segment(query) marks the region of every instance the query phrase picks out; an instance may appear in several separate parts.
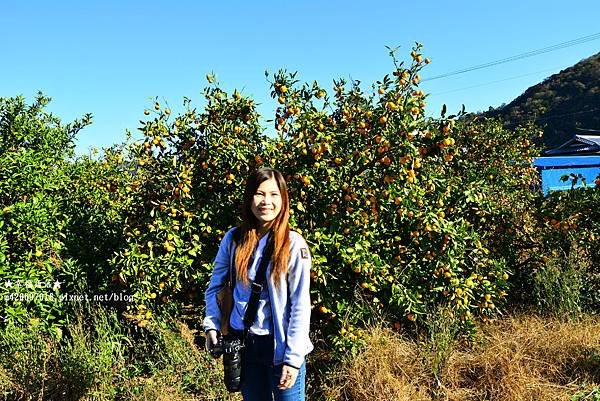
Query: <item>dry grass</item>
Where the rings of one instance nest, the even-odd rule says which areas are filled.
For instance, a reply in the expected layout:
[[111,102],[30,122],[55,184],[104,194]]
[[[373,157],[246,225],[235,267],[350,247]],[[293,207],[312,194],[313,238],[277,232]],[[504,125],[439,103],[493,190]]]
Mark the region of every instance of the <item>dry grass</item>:
[[401,338],[395,333],[377,328],[367,332],[369,345],[354,358],[347,360],[335,374],[329,379],[324,392],[328,400],[342,400],[361,401],[376,400],[529,401],[545,401],[570,400],[576,391],[600,386],[600,317],[586,317],[576,322],[543,319],[535,316],[522,316],[504,320],[482,328],[477,343],[465,349],[450,352],[439,384],[434,378],[431,365],[432,355],[417,343]]
[[[171,374],[167,374],[163,371],[149,378],[136,378],[128,380],[124,387],[131,389],[126,393],[121,395],[121,399],[126,399],[130,401],[241,401],[241,396],[237,393],[231,395],[227,394],[216,395],[212,393],[210,389],[206,389],[207,394],[201,395],[192,395],[181,389],[179,378]],[[138,389],[133,392],[132,389]],[[89,401],[95,400],[90,398]]]
[[578,322],[569,322],[545,319],[538,317],[528,316],[514,318],[486,327],[483,331],[482,342],[469,351],[453,354],[449,361],[447,382],[449,399],[464,400],[569,400],[576,389],[592,384],[600,385],[600,319],[592,317],[585,318]]
[[23,390],[16,385],[10,373],[4,368],[0,365],[0,394],[3,394],[12,390],[16,392],[22,392]]
[[351,400],[355,401],[370,400],[410,401],[429,400],[425,390],[427,389],[429,377],[419,360],[419,356],[415,346],[410,342],[397,337],[392,331],[374,327],[367,335],[367,346],[356,357],[345,362],[340,369],[329,378],[325,393],[327,400]]

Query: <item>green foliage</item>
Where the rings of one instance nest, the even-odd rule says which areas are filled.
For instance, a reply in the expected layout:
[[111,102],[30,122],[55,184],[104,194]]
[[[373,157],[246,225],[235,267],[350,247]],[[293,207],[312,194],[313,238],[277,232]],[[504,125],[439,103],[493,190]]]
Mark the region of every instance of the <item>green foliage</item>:
[[193,335],[185,326],[171,321],[169,324],[152,326],[150,330],[154,339],[147,344],[150,352],[142,358],[154,364],[149,373],[158,380],[162,377],[169,377],[179,388],[182,393],[200,395],[203,400],[217,399],[224,396],[227,392],[222,382],[222,368],[221,361],[212,359],[207,353],[202,352],[192,345]]
[[[65,190],[70,183],[65,174],[69,159],[73,154],[73,137],[77,131],[90,122],[91,116],[87,115],[83,120],[67,125],[62,125],[59,120],[43,110],[49,99],[40,94],[31,106],[27,106],[23,98],[0,98],[0,209],[0,280],[2,284],[0,304],[2,323],[14,322],[25,323],[29,317],[44,316],[42,324],[49,327],[64,320],[63,309],[59,303],[54,283],[60,277],[61,271],[71,269],[76,262],[66,255],[65,240],[67,235],[70,218],[65,209],[66,197]],[[5,287],[4,282],[11,282],[14,287]]]
[[[336,81],[331,95],[316,83],[300,84],[295,75],[280,71],[272,77],[272,95],[279,103],[274,120],[277,138],[263,137],[253,101],[235,92],[229,96],[214,81],[205,91],[206,109],[198,113],[187,98],[183,114],[176,116],[157,102],[140,128],[145,140],[105,150],[98,160],[84,157],[69,163],[63,158],[59,187],[74,189],[55,198],[44,196],[44,201],[56,200],[56,214],[43,225],[62,238],[56,256],[40,253],[38,264],[58,261],[60,268],[46,269],[50,278],[65,281],[63,291],[82,293],[109,291],[134,295],[135,303],[115,305],[128,310],[126,316],[144,328],[157,313],[174,314],[184,302],[201,303],[218,244],[225,231],[236,223],[245,177],[252,168],[268,164],[285,172],[292,198],[292,225],[308,240],[313,256],[312,295],[318,327],[331,336],[371,319],[374,310],[383,311],[402,324],[426,319],[432,307],[446,306],[469,328],[475,318],[487,319],[495,316],[508,290],[509,267],[516,257],[514,246],[522,238],[521,229],[504,237],[532,203],[527,189],[535,179],[531,161],[536,149],[525,143],[533,129],[505,130],[499,122],[457,120],[457,116],[424,118],[425,94],[418,89],[420,71],[425,65],[419,45],[413,48],[409,65],[397,60],[391,51],[395,70],[375,84],[372,92],[364,92],[357,82]],[[46,321],[53,315],[45,310],[32,313]],[[30,274],[11,269],[15,279]],[[21,234],[24,240],[42,236]],[[58,313],[64,314],[65,305],[57,305]],[[0,249],[10,242],[0,239]]]
[[[292,206],[294,222],[310,243],[313,251],[313,296],[319,321],[350,333],[339,321],[341,316],[356,316],[355,324],[361,321],[359,310],[368,315],[367,304],[385,309],[393,318],[404,322],[429,318],[428,308],[433,305],[447,305],[468,325],[473,316],[493,317],[507,290],[507,260],[513,253],[493,252],[494,227],[511,224],[529,204],[534,195],[522,195],[517,210],[511,202],[520,196],[516,192],[529,186],[535,174],[530,161],[536,150],[520,140],[531,135],[530,129],[522,129],[515,133],[504,130],[498,122],[457,122],[455,118],[427,119],[423,118],[424,94],[417,89],[419,72],[423,64],[417,47],[413,53],[413,63],[407,67],[397,61],[393,76],[386,76],[373,87],[377,94],[363,92],[357,83],[335,82],[333,98],[317,96],[326,92],[315,83],[296,88],[295,74],[277,73],[274,78],[273,93],[283,105],[276,110],[276,123],[280,136],[267,146],[267,158],[277,160],[276,167],[289,174],[289,186],[295,201]],[[476,173],[484,168],[506,177],[499,180],[487,179]],[[354,296],[358,290],[368,302],[362,302]],[[491,157],[484,152],[493,149]]]
[[40,390],[44,387],[49,371],[52,371],[52,366],[48,366],[50,356],[54,351],[51,343],[47,343],[43,336],[43,332],[37,325],[28,330],[23,330],[11,323],[0,334],[0,343],[2,370],[6,379],[3,385],[2,390],[5,396],[10,395],[16,396],[21,394],[25,399],[25,395],[34,396],[39,394]]
[[76,321],[72,322],[67,326],[68,336],[58,347],[57,364],[61,372],[61,381],[71,394],[84,394],[101,399],[113,399],[117,393],[112,382],[123,374],[127,352],[128,340],[125,334],[121,332],[117,316],[114,312],[107,312],[102,309],[94,309],[84,312],[80,310],[76,316]]
[[[424,118],[425,95],[419,89],[419,72],[425,64],[418,45],[411,54],[412,60],[408,67],[394,58],[395,70],[374,85],[373,93],[364,93],[357,83],[335,82],[333,96],[317,84],[299,84],[296,75],[280,71],[272,77],[272,95],[280,104],[275,114],[276,139],[262,137],[253,102],[236,92],[230,97],[213,82],[205,91],[206,109],[197,113],[186,99],[186,111],[175,117],[157,102],[140,128],[146,140],[105,155],[103,163],[120,167],[120,178],[104,186],[124,222],[122,237],[125,241],[110,260],[113,284],[118,290],[134,293],[136,303],[131,305],[127,316],[143,328],[156,312],[175,311],[182,302],[199,302],[209,278],[217,245],[225,231],[236,223],[245,175],[254,167],[268,165],[284,171],[292,197],[292,225],[307,238],[313,255],[312,294],[316,320],[325,333],[337,335],[344,325],[348,329],[371,318],[374,310],[384,310],[397,321],[408,322],[427,318],[431,306],[447,305],[468,328],[476,317],[487,319],[494,316],[508,288],[509,253],[493,251],[488,226],[512,225],[530,197],[516,193],[533,182],[531,159],[535,148],[523,145],[522,139],[531,134],[527,128],[517,131],[518,137],[502,128],[498,122],[457,122],[456,116],[428,119]],[[484,172],[507,176],[501,180],[485,179],[470,170],[476,167]],[[520,200],[519,209],[514,209],[514,200]]]
[[156,103],[156,117],[145,122],[140,128],[147,140],[132,144],[122,162],[130,181],[113,188],[115,201],[121,205],[121,213],[127,223],[122,234],[126,244],[109,260],[113,270],[113,282],[135,295],[136,306],[131,317],[144,326],[152,314],[149,309],[176,310],[180,302],[200,301],[203,288],[212,269],[211,264],[224,231],[235,224],[237,206],[240,202],[243,189],[243,178],[255,164],[254,158],[259,151],[263,138],[259,132],[258,117],[252,100],[243,98],[237,93],[230,97],[215,85],[205,90],[206,105],[205,113],[196,113],[188,101],[184,102],[188,111],[174,118],[168,109],[163,109]]

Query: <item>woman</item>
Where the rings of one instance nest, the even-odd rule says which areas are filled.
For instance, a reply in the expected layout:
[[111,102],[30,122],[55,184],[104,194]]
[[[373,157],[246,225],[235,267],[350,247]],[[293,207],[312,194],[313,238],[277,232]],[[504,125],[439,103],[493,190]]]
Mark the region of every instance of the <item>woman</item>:
[[[270,400],[281,401],[303,401],[305,397],[305,356],[314,348],[309,339],[310,307],[309,291],[311,259],[307,244],[301,235],[289,229],[289,201],[286,183],[280,172],[269,168],[263,168],[254,172],[248,177],[244,195],[242,214],[243,221],[239,231],[239,241],[235,240],[235,228],[228,231],[221,242],[214,264],[213,274],[205,294],[206,314],[203,325],[207,335],[207,343],[210,350],[217,342],[218,331],[221,326],[221,313],[217,305],[217,293],[226,283],[231,260],[235,266],[236,277],[233,295],[234,305],[229,321],[231,327],[237,335],[244,337],[241,392],[245,401],[261,401]],[[244,317],[251,291],[251,283],[254,279],[267,242],[273,240],[272,258],[266,270],[267,284],[261,291],[256,316],[250,328],[244,326]]]

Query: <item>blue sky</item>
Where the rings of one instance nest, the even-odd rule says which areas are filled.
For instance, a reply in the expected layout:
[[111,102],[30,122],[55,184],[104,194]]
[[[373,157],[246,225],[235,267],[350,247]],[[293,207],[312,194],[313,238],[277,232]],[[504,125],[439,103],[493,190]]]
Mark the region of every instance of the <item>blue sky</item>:
[[[264,76],[264,70],[274,72],[281,68],[297,72],[302,81],[316,81],[329,90],[335,77],[352,78],[370,84],[393,70],[386,46],[400,46],[399,56],[408,60],[411,46],[417,41],[424,45],[424,54],[433,61],[421,73],[423,79],[543,48],[600,32],[600,4],[597,0],[547,1],[535,0],[473,1],[370,1],[366,2],[330,1],[277,2],[271,1],[105,1],[5,1],[0,7],[0,97],[23,95],[30,102],[39,89],[54,99],[48,109],[67,122],[90,111],[94,116],[94,123],[80,132],[77,139],[77,153],[84,154],[92,147],[105,147],[124,140],[126,128],[134,132],[145,108],[151,107],[156,96],[177,112],[181,110],[184,95],[201,107],[206,72],[214,72],[226,90],[238,89],[262,104],[259,110],[268,119],[277,105],[269,97],[269,85]],[[600,38],[563,49],[447,78],[423,82],[422,89],[429,94],[427,113],[438,116],[442,103],[448,104],[448,111],[457,111],[463,103],[468,111],[478,111],[510,101],[529,87],[573,64],[600,51]]]

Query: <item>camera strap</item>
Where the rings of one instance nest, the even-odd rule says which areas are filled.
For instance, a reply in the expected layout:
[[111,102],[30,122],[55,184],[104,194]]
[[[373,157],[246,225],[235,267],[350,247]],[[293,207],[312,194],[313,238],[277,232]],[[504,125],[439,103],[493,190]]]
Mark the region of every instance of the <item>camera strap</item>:
[[255,278],[251,284],[251,292],[244,317],[243,321],[244,325],[244,334],[247,334],[257,315],[260,296],[262,291],[265,287],[267,278],[266,273],[267,267],[271,259],[273,253],[274,243],[273,232],[270,230],[268,241],[263,251],[260,263],[256,273]]
[[[229,285],[232,290],[232,292],[235,287],[236,283],[236,276],[235,257],[235,253],[230,251],[230,257],[229,280]],[[235,227],[233,233],[233,242],[237,248],[241,238],[241,227]]]

